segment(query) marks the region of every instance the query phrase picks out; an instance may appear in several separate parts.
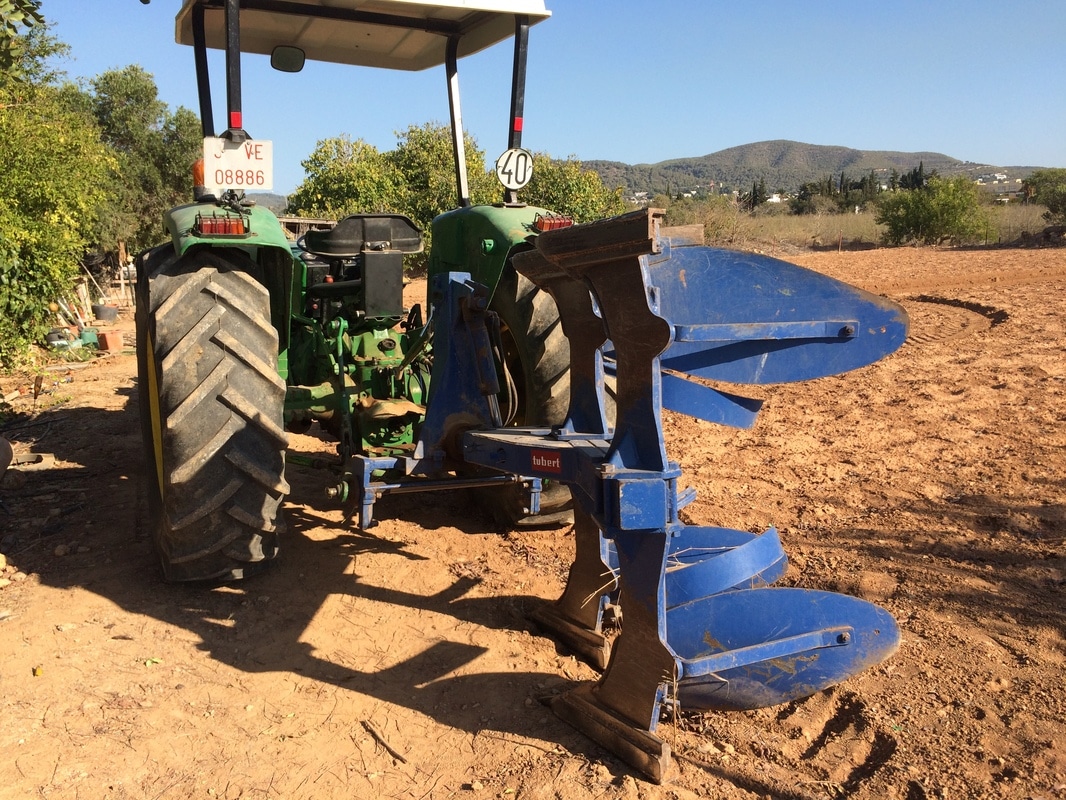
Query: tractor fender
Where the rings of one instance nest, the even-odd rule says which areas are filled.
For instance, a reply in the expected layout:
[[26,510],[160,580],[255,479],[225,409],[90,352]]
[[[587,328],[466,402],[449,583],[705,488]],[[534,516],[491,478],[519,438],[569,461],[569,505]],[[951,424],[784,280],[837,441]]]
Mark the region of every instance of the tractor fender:
[[[251,206],[243,209],[246,213],[239,215],[232,210],[209,203],[191,203],[170,209],[163,216],[164,225],[171,239],[176,255],[181,256],[191,248],[200,246],[238,248],[245,250],[254,257],[258,248],[279,248],[291,259],[291,245],[278,218],[269,210],[256,206]],[[201,220],[208,219],[236,218],[243,217],[246,232],[224,234],[205,232]]]
[[536,234],[534,223],[538,216],[549,216],[551,212],[534,206],[497,204],[462,207],[440,215],[432,221],[432,247],[428,270],[430,281],[435,275],[456,272],[468,272],[474,281],[488,287],[493,294],[516,246],[531,244]]

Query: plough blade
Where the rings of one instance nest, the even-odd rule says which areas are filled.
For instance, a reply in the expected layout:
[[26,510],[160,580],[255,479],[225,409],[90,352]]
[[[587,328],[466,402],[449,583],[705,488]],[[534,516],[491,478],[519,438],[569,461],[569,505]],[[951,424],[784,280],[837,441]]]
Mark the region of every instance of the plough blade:
[[[732,529],[712,527],[688,527],[670,539],[665,573],[666,609],[672,608],[719,592],[770,586],[785,574],[788,562],[776,530],[772,528],[760,535]],[[579,508],[575,510],[575,532],[576,554],[563,595],[556,601],[533,611],[532,619],[597,669],[605,669],[611,649],[607,637],[603,634],[604,612],[609,604],[618,602],[618,555],[613,542],[602,537],[594,520]]]
[[[772,585],[787,571],[788,562],[776,529],[771,528],[760,535],[729,528],[688,526],[670,539],[666,572],[666,605],[668,609],[711,595],[732,590],[762,588]],[[607,564],[615,573],[618,569],[617,554],[612,542],[606,541]]]
[[837,593],[793,588],[766,588],[722,593],[705,597],[668,609],[669,644],[682,660],[684,672],[678,682],[678,701],[683,709],[720,710],[748,710],[771,706],[806,697],[838,683],[892,655],[899,646],[900,630],[889,612],[869,602]]
[[666,605],[668,611],[702,597],[732,590],[751,589],[769,586],[782,577],[787,569],[788,563],[776,529],[771,528],[760,535],[727,528],[689,526],[672,538],[666,577]]
[[661,367],[704,378],[735,383],[762,384],[802,381],[849,371],[875,362],[899,348],[907,336],[907,315],[900,305],[824,275],[771,257],[706,247],[664,247],[664,258],[646,258],[649,284],[656,286],[660,314],[673,324],[674,341],[661,358]]
[[681,375],[664,370],[661,375],[663,404],[665,408],[702,420],[726,426],[742,429],[750,429],[754,425],[756,417],[762,405],[762,400],[747,398],[725,392],[700,384]]
[[596,695],[597,685],[583,684],[570,691],[552,699],[551,708],[556,715],[593,740],[599,743],[656,783],[662,783],[671,764],[671,751],[669,745],[649,731],[634,725],[600,702]]
[[594,519],[579,506],[575,510],[574,536],[575,540],[575,557],[570,569],[566,589],[559,599],[534,611],[531,618],[542,628],[549,631],[593,666],[601,670],[607,666],[610,650],[609,643],[602,631],[604,609],[617,596],[617,556],[611,566],[605,542]]

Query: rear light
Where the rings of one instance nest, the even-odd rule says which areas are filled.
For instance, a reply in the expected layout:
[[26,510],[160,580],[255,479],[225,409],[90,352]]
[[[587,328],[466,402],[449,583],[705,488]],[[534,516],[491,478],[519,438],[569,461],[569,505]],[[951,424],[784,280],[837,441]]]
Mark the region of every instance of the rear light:
[[197,214],[194,224],[192,234],[199,236],[247,236],[249,232],[247,219],[241,215],[215,212],[209,215]]
[[533,228],[539,232],[543,232],[570,227],[574,224],[573,218],[565,215],[549,214],[543,215],[537,214],[533,223]]

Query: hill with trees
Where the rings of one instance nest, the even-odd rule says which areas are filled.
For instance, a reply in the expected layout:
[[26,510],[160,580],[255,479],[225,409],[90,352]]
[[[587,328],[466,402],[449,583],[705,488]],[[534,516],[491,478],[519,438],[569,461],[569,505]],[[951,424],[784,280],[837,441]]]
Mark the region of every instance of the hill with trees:
[[[585,160],[583,166],[596,170],[609,187],[622,187],[626,195],[642,192],[671,196],[698,188],[710,194],[737,189],[743,192],[761,179],[772,192],[781,189],[791,193],[804,184],[842,173],[859,176],[883,170],[886,175],[893,170],[904,172],[923,164],[926,171],[948,176],[971,173],[978,174],[995,168],[956,159],[940,153],[859,150],[840,146],[814,145],[785,140],[773,140],[733,147],[700,157],[677,159],[650,164],[631,165],[613,161]],[[1034,167],[1010,167],[1018,177],[1023,177]]]

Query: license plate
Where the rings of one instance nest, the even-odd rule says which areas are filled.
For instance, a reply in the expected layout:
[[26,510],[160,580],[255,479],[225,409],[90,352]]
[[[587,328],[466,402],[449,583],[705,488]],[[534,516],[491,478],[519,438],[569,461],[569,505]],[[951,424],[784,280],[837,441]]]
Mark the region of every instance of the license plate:
[[272,141],[247,139],[239,144],[222,137],[205,137],[204,142],[204,181],[207,188],[217,194],[228,189],[251,191],[270,191],[273,187]]

